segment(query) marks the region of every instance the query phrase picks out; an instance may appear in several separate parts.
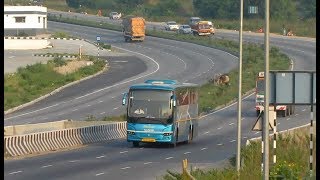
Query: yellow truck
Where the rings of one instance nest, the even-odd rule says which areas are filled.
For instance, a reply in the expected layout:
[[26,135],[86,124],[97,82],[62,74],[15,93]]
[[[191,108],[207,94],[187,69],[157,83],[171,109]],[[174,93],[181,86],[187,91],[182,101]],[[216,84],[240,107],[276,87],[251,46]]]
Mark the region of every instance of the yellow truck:
[[125,16],[122,21],[123,31],[123,35],[125,39],[126,42],[131,41],[140,41],[140,42],[144,41],[145,37],[145,19],[141,17],[129,16]]

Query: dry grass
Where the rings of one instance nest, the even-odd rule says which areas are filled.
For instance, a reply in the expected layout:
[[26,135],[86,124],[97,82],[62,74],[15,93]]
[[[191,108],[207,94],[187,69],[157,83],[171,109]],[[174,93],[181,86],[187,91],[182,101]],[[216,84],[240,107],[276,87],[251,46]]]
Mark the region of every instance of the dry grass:
[[80,68],[86,66],[93,65],[93,62],[92,61],[80,60],[81,61],[77,60],[74,60],[67,62],[67,64],[63,66],[59,67],[55,67],[54,70],[59,73],[65,75],[76,71]]

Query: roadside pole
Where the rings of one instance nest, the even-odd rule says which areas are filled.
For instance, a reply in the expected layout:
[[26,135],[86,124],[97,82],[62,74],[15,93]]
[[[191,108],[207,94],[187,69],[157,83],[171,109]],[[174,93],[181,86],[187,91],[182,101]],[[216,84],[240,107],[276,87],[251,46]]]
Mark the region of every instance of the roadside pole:
[[100,43],[101,37],[100,36],[96,36],[97,46],[98,46],[98,50],[97,55],[99,60],[99,52],[100,46],[99,41]]
[[262,135],[263,140],[264,144],[263,149],[264,147],[263,156],[264,154],[263,161],[264,161],[263,166],[264,173],[263,174],[263,179],[265,180],[269,180],[269,95],[270,97],[269,90],[269,40],[269,0],[265,0],[265,69],[264,73],[265,75],[265,79],[264,102],[265,102],[264,106],[264,110],[266,110],[264,113]]
[[240,21],[239,40],[239,79],[238,84],[239,82],[238,93],[238,107],[237,132],[237,146],[236,165],[238,177],[240,176],[240,169],[241,151],[241,113],[242,89],[242,85],[241,87],[242,81],[242,37],[243,31],[242,33],[243,25],[243,0],[240,0]]

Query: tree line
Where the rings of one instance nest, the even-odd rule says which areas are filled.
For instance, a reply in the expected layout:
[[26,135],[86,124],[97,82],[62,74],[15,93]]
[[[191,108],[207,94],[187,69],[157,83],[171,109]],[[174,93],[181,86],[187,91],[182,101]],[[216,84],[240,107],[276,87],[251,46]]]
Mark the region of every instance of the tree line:
[[[128,14],[134,13],[145,16],[185,16],[195,15],[208,18],[217,19],[238,19],[240,12],[240,0],[188,0],[190,1],[182,0],[160,0],[155,4],[150,2],[150,0],[66,0],[68,6],[74,8],[85,7],[93,9],[110,9]],[[292,20],[314,18],[316,17],[316,0],[270,0],[270,18],[280,20]],[[244,0],[244,18],[264,18],[265,0]],[[183,8],[183,4],[189,3],[193,8],[193,12],[187,11]],[[249,6],[257,7],[257,14],[249,14]]]

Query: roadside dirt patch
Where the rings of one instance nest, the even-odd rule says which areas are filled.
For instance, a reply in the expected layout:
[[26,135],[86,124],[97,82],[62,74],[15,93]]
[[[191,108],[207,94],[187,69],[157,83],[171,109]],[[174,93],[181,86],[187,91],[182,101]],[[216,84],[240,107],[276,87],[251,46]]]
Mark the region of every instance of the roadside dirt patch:
[[81,61],[77,60],[73,60],[71,61],[67,61],[67,64],[63,66],[59,67],[55,67],[54,70],[59,73],[64,75],[70,73],[77,71],[78,69],[82,67],[87,66],[93,65],[93,62],[92,61],[88,61],[82,60]]

